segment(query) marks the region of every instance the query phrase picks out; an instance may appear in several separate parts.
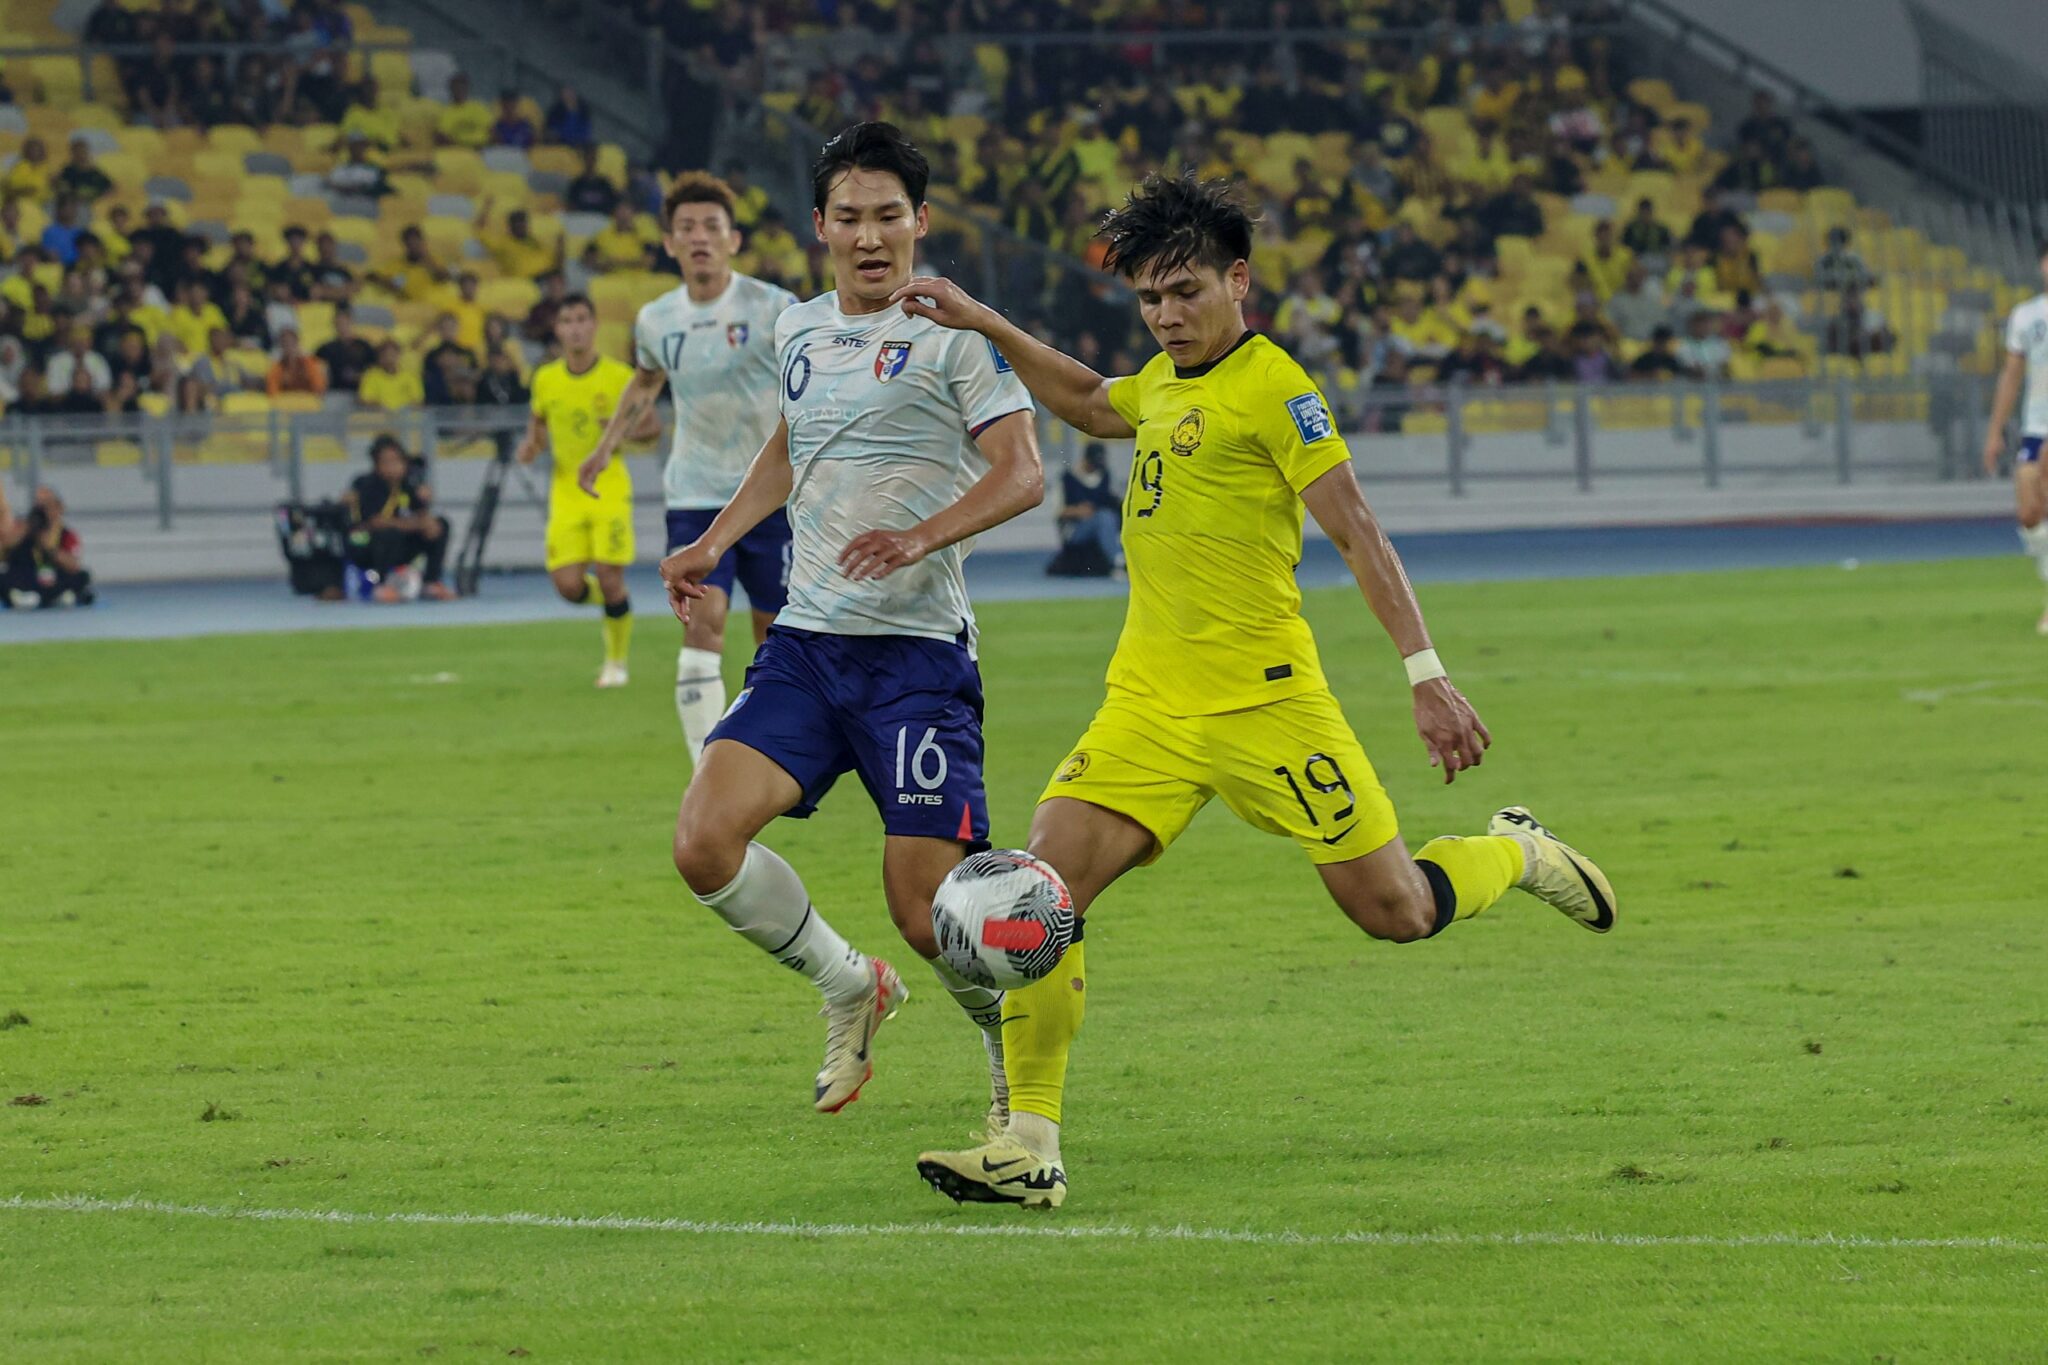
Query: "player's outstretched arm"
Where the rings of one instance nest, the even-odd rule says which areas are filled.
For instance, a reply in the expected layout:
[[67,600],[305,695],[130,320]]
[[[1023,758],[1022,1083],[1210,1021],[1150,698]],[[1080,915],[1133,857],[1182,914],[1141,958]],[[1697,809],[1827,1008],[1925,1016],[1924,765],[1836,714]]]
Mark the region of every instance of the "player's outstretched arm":
[[596,496],[596,481],[612,461],[620,444],[629,439],[646,439],[645,430],[666,379],[665,373],[657,369],[636,368],[634,376],[625,389],[597,445],[577,470],[578,487],[587,495]]
[[733,498],[697,540],[662,559],[659,568],[674,614],[687,625],[689,602],[705,594],[701,582],[739,539],[788,501],[793,487],[793,473],[789,459],[787,422],[781,420],[751,464]]
[[906,314],[928,318],[948,328],[978,332],[995,344],[1032,396],[1069,425],[1100,439],[1132,438],[1136,431],[1114,408],[1108,398],[1109,381],[1086,364],[1034,338],[992,308],[975,300],[952,281],[934,277],[914,277],[892,295]]
[[1366,501],[1350,464],[1344,463],[1321,475],[1302,491],[1304,504],[1338,549],[1374,613],[1409,665],[1417,729],[1429,751],[1431,765],[1443,768],[1446,784],[1461,770],[1479,765],[1492,737],[1472,707],[1443,673],[1436,659],[1424,619],[1403,566]]
[[1987,475],[1995,475],[2005,448],[2005,431],[2017,404],[2025,377],[2026,361],[2022,354],[2008,351],[1996,385],[1983,454],[1984,467]]
[[842,550],[838,561],[848,580],[879,579],[934,552],[1007,521],[1041,504],[1044,496],[1043,470],[1031,412],[1017,411],[995,420],[975,440],[991,468],[954,503],[906,531],[871,530],[853,538]]

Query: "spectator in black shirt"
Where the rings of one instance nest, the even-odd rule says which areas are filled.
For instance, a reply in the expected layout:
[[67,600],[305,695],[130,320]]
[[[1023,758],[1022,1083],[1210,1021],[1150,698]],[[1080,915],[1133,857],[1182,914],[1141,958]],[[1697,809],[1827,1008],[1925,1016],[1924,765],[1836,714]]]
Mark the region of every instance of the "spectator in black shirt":
[[438,318],[433,336],[438,338],[423,358],[421,375],[424,400],[428,405],[445,406],[455,401],[448,381],[451,369],[476,370],[479,358],[457,339],[460,327],[459,319],[453,313],[444,313]]
[[1777,170],[1760,143],[1745,140],[1740,146],[1736,155],[1715,178],[1711,185],[1719,189],[1754,194],[1775,186],[1778,182]]
[[598,148],[586,145],[582,148],[580,173],[568,183],[564,193],[564,204],[569,211],[610,215],[620,200],[620,192],[617,186],[597,171]]
[[375,350],[368,341],[357,335],[351,309],[344,306],[336,308],[333,321],[335,335],[314,353],[325,367],[329,378],[330,392],[356,392],[363,376],[376,361]]
[[1402,221],[1395,226],[1392,240],[1381,258],[1382,273],[1389,279],[1423,281],[1431,278],[1441,269],[1442,257],[1436,249],[1418,236],[1412,224]]
[[344,496],[351,518],[350,558],[356,565],[381,580],[375,596],[382,602],[402,600],[392,575],[399,568],[422,559],[423,594],[437,600],[450,600],[456,595],[441,582],[449,528],[448,520],[433,513],[430,493],[420,480],[418,471],[395,436],[383,433],[374,440],[370,453],[372,472],[355,479]]
[[1105,447],[1097,441],[1086,444],[1078,463],[1062,472],[1061,504],[1057,517],[1063,546],[1047,568],[1048,575],[1106,577],[1122,564],[1119,550],[1120,498],[1107,467]]
[[160,128],[173,126],[179,119],[184,91],[180,62],[175,56],[174,42],[170,34],[159,32],[153,42],[151,54],[134,74],[128,91],[135,111],[150,123]]
[[1669,227],[1657,219],[1654,202],[1646,197],[1637,202],[1635,215],[1621,228],[1620,241],[1637,257],[1661,258],[1668,255],[1673,246],[1673,235]]
[[1803,191],[1815,188],[1823,183],[1823,175],[1810,142],[1802,138],[1794,138],[1786,153],[1781,179],[1784,188]]
[[340,257],[338,241],[331,232],[322,231],[317,238],[317,258],[309,267],[312,297],[321,300],[343,304],[354,296],[356,284],[355,274]]
[[1244,92],[1235,112],[1235,121],[1241,130],[1261,136],[1269,136],[1293,126],[1293,100],[1284,84],[1278,67],[1268,61],[1258,68],[1253,86]]
[[1539,329],[1531,328],[1528,334],[1539,343],[1539,350],[1523,362],[1516,375],[1521,382],[1568,381],[1576,376],[1576,367],[1561,338],[1555,329],[1546,324]]
[[1517,174],[1512,180],[1509,189],[1489,199],[1481,209],[1479,215],[1481,224],[1493,238],[1510,235],[1539,238],[1545,230],[1541,207],[1534,197],[1528,175]]
[[1685,239],[1687,244],[1698,245],[1710,253],[1719,249],[1724,229],[1729,226],[1743,227],[1741,216],[1723,205],[1720,189],[1710,185],[1702,195],[1702,207],[1694,219]]
[[559,271],[551,271],[540,277],[541,295],[520,325],[520,335],[526,340],[545,344],[553,338],[555,318],[568,291],[565,276]]
[[1755,143],[1772,161],[1782,161],[1792,139],[1791,125],[1776,109],[1774,98],[1769,92],[1759,91],[1754,96],[1751,114],[1737,127],[1738,142]]
[[1667,325],[1659,325],[1653,329],[1648,349],[1636,357],[1628,369],[1628,378],[1639,381],[1656,381],[1677,378],[1683,374],[1683,369],[1674,352],[1675,332]]
[[89,205],[113,189],[112,181],[94,161],[91,147],[83,137],[74,137],[70,143],[68,163],[54,177],[53,189],[83,204]]
[[170,223],[167,207],[160,202],[153,202],[145,209],[144,224],[130,236],[131,247],[148,246],[151,253],[147,269],[148,280],[167,296],[176,289],[184,257],[184,233]]
[[529,392],[521,378],[510,354],[501,346],[491,350],[484,372],[477,382],[476,401],[480,404],[507,406],[520,406],[528,402]]
[[284,229],[285,252],[277,261],[266,268],[267,279],[284,281],[294,301],[305,302],[312,298],[314,275],[312,263],[306,258],[305,249],[308,237],[307,229],[294,223]]

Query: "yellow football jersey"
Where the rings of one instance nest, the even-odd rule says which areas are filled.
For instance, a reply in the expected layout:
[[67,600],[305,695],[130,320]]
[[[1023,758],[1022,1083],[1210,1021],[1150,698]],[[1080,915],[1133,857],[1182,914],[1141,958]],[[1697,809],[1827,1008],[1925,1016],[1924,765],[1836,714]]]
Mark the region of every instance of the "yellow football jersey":
[[1259,333],[1249,332],[1217,361],[1182,372],[1164,352],[1135,375],[1111,382],[1109,402],[1138,432],[1121,527],[1131,589],[1126,621],[1108,673],[1108,685],[1172,715],[1211,715],[1290,697],[1326,686],[1310,629],[1302,618],[1294,569],[1301,556],[1304,510],[1299,491],[1351,456],[1316,385],[1285,350]]
[[[534,371],[531,387],[531,408],[546,422],[553,459],[553,489],[557,493],[567,490],[583,498],[576,486],[577,468],[594,451],[623,393],[634,376],[634,368],[608,356],[599,356],[588,370],[572,374],[564,360],[549,361]],[[622,460],[614,460],[596,482],[599,498],[632,498],[631,474]]]

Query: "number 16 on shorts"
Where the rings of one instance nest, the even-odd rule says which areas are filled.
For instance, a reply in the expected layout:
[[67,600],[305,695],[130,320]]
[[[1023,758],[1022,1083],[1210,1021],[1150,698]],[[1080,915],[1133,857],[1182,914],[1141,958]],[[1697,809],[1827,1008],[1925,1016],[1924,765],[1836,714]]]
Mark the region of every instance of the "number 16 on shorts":
[[946,753],[937,740],[937,727],[925,727],[921,738],[913,739],[913,726],[901,726],[897,729],[895,747],[895,782],[898,805],[942,806],[945,800],[943,793],[949,769]]

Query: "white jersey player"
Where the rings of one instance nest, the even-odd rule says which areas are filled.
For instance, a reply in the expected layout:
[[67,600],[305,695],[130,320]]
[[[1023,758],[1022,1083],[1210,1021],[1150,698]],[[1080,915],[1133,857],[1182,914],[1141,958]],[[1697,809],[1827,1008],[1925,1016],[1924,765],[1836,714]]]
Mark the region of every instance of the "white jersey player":
[[[2015,494],[2020,536],[2025,552],[2035,560],[2042,581],[2048,585],[2048,474],[2043,473],[2043,447],[2048,441],[2048,292],[2015,307],[2005,327],[2006,360],[1998,380],[1983,456],[1987,473],[1995,474],[2005,450],[2005,432],[2024,385],[2025,401],[2020,424],[2021,437],[2015,461]],[[2048,242],[2042,244],[2039,257],[2044,284],[2048,284]],[[2036,627],[2041,634],[2048,635],[2048,608]]]
[[[612,459],[628,421],[651,409],[665,382],[676,416],[664,479],[668,551],[696,540],[737,491],[748,465],[777,425],[775,321],[797,299],[779,286],[734,272],[731,261],[740,244],[730,187],[707,173],[678,175],[664,199],[665,247],[683,272],[684,283],[641,308],[634,331],[636,373],[603,440],[578,472],[586,492]],[[677,662],[676,707],[694,760],[725,706],[722,660],[725,624],[735,580],[747,591],[757,647],[784,601],[790,561],[788,522],[778,510],[732,547],[705,581],[706,596],[692,615]]]
[[[660,569],[678,615],[687,623],[704,600],[714,566],[759,522],[787,503],[794,539],[789,600],[756,656],[744,689],[714,729],[682,803],[674,843],[675,865],[696,896],[749,941],[814,982],[824,995],[829,1037],[813,1107],[833,1113],[854,1099],[870,1074],[874,1031],[906,996],[890,965],[855,950],[824,920],[789,863],[753,840],[776,816],[806,817],[840,776],[854,772],[879,809],[884,829],[883,893],[904,939],[926,959],[936,959],[929,905],[940,882],[968,851],[987,847],[988,815],[982,780],[981,690],[961,563],[970,537],[1039,504],[1043,482],[1029,396],[999,354],[980,337],[945,331],[889,302],[911,274],[917,242],[928,229],[926,159],[891,124],[858,123],[828,142],[813,167],[814,223],[830,254],[837,290],[784,313],[777,327],[781,417],[734,498],[696,541],[665,558]],[[934,960],[941,981],[983,1032],[990,1055],[994,1119],[1006,1118],[1007,1092],[1001,1073],[1001,993],[973,986]]]

